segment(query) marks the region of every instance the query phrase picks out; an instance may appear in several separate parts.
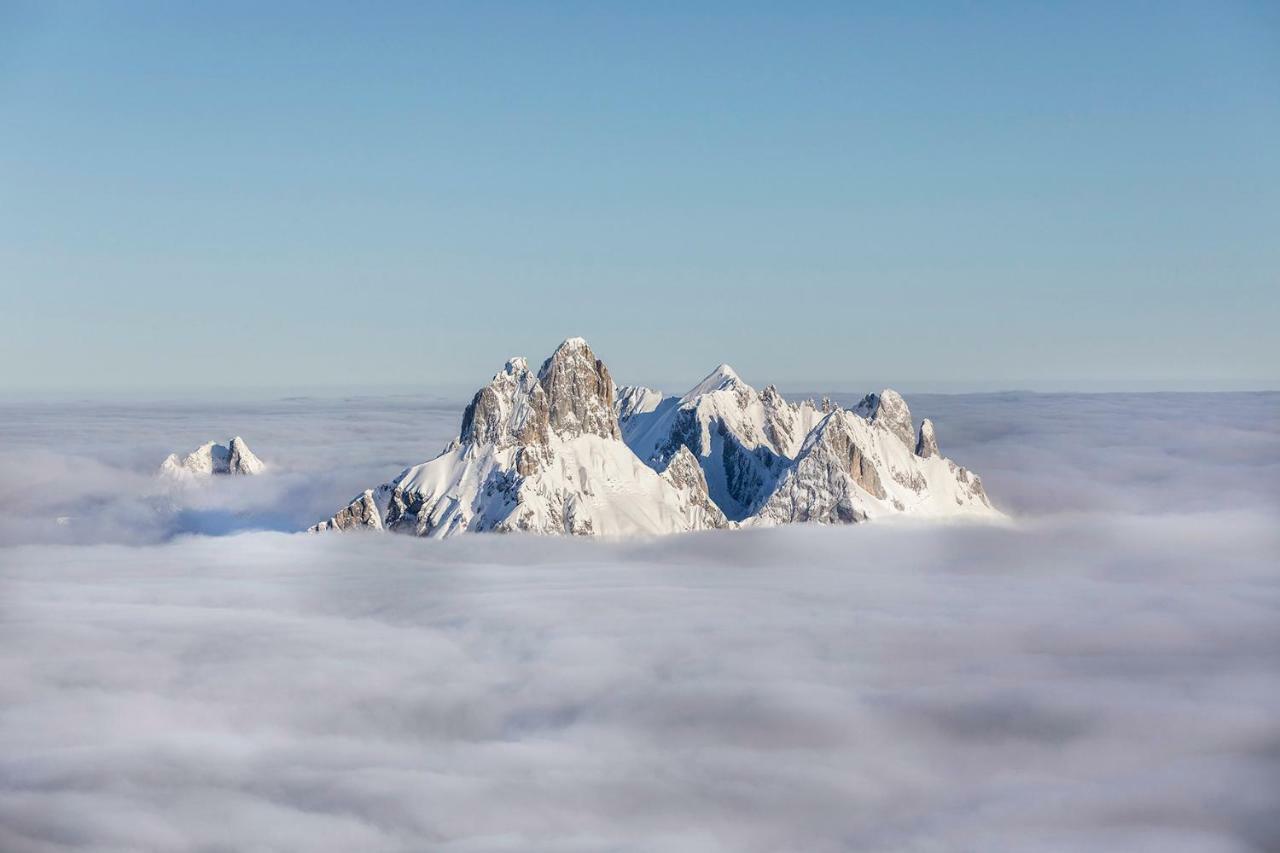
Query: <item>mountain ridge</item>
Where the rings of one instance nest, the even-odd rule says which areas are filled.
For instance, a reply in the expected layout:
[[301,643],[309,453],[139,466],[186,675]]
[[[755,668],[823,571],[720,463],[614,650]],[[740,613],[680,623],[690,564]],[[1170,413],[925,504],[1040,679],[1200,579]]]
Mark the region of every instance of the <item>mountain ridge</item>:
[[918,434],[905,400],[890,388],[866,396],[855,409],[842,409],[828,401],[787,402],[772,384],[761,392],[746,384],[728,364],[721,364],[685,394],[673,397],[643,386],[616,385],[608,369],[582,337],[564,340],[534,374],[525,358],[513,357],[473,397],[464,412],[458,436],[435,458],[404,470],[394,479],[361,493],[330,518],[308,528],[313,532],[359,528],[400,531],[433,538],[483,531],[587,535],[655,534],[800,522],[847,523],[898,514],[945,517],[999,518],[977,476],[939,455],[932,421],[922,421]]

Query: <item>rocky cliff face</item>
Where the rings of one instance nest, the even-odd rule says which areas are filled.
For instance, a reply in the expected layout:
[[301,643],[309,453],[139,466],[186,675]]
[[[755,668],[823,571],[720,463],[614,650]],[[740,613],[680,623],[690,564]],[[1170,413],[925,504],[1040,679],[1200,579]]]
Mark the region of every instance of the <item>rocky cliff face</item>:
[[548,420],[550,428],[563,438],[587,434],[609,439],[621,439],[614,404],[614,383],[606,367],[594,354],[583,338],[570,338],[562,343],[542,366],[539,375],[539,383],[549,402]]
[[225,445],[210,441],[183,457],[171,453],[160,466],[160,473],[166,476],[181,478],[200,477],[216,475],[253,475],[261,473],[267,467],[250,449],[241,437],[235,436]]
[[918,436],[907,403],[892,389],[869,395],[853,410],[843,410],[829,401],[788,403],[773,385],[759,393],[723,364],[685,395],[671,398],[641,386],[616,387],[608,370],[581,338],[563,342],[534,375],[523,358],[512,358],[472,400],[464,414],[459,437],[433,460],[407,469],[392,481],[358,495],[349,505],[311,530],[383,529],[433,537],[485,531],[588,535],[646,534],[798,522],[846,523],[903,512],[930,517],[961,515],[997,518],[976,476],[939,455],[931,421],[923,420]]

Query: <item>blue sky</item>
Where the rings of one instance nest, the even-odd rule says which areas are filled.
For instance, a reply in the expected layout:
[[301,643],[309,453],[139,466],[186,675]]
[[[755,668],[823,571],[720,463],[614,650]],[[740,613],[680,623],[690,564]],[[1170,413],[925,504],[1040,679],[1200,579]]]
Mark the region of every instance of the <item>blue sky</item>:
[[1260,388],[1280,385],[1280,18],[1274,4],[914,4],[907,10],[839,4],[242,4],[0,3],[0,391],[151,389],[227,386],[476,385],[512,353],[541,358],[564,336],[585,335],[621,379],[689,385],[723,359],[757,385],[936,388]]

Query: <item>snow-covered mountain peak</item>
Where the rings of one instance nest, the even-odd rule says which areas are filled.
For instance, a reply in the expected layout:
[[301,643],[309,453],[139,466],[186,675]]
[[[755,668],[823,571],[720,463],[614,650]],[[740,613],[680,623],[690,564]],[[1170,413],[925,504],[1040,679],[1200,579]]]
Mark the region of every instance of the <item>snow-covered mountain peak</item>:
[[546,445],[552,432],[566,438],[587,433],[609,438],[620,438],[614,406],[614,384],[605,367],[582,338],[570,338],[563,342],[534,375],[523,357],[510,358],[487,386],[478,391],[464,413],[459,442],[503,447],[515,445]]
[[740,386],[750,388],[741,379],[734,369],[726,363],[722,363],[691,389],[681,398],[682,402],[689,402],[703,395]]
[[[433,460],[408,468],[393,480],[357,496],[348,506],[312,530],[359,528],[396,530],[437,538],[469,531],[497,531],[613,535],[665,533],[727,526],[727,521],[707,494],[706,480],[697,464],[686,460],[662,473],[644,464],[622,440],[614,405],[615,384],[605,366],[581,338],[572,338],[562,343],[534,376],[523,360],[512,359],[474,398],[464,414],[460,437]],[[628,398],[645,397],[639,391]]]
[[172,453],[164,460],[160,468],[160,474],[181,479],[217,475],[253,475],[261,473],[267,467],[249,448],[246,442],[239,436],[235,436],[224,445],[210,440],[184,457]]

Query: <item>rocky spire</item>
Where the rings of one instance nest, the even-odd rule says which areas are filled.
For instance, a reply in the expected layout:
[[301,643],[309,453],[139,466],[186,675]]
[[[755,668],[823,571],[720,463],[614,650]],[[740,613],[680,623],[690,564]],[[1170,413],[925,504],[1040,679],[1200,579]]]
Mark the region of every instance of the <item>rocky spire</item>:
[[539,370],[538,382],[545,394],[550,428],[563,437],[591,434],[607,438],[621,438],[614,406],[614,383],[604,363],[597,359],[584,339],[577,337],[565,340]]
[[916,455],[922,458],[929,458],[940,455],[937,443],[933,424],[930,419],[926,418],[921,421],[915,448]]

